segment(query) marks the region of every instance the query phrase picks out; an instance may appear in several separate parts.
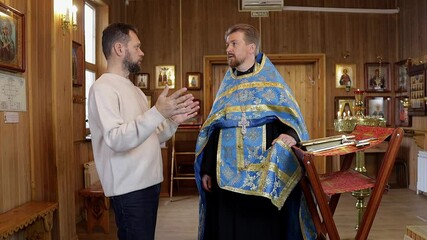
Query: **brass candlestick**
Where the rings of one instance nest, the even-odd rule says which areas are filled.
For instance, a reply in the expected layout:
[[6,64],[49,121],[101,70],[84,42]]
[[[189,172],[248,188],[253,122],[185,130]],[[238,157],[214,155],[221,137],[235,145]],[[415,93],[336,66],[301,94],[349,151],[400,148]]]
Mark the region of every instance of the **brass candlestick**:
[[[338,119],[334,120],[334,125],[335,131],[340,132],[351,133],[354,129],[356,125],[375,126],[386,127],[386,122],[384,118],[379,118],[367,116],[364,115],[364,110],[365,110],[363,97],[364,91],[358,89],[354,91],[355,97],[355,105],[353,109],[355,116],[340,117],[338,114]],[[355,227],[356,231],[358,229],[364,214],[366,207],[365,198],[370,196],[370,189],[361,190],[352,192],[352,196],[357,199],[355,206],[358,211],[358,221]],[[355,166],[355,170],[364,174],[366,174],[365,159],[365,155],[363,151],[357,151],[356,154]]]

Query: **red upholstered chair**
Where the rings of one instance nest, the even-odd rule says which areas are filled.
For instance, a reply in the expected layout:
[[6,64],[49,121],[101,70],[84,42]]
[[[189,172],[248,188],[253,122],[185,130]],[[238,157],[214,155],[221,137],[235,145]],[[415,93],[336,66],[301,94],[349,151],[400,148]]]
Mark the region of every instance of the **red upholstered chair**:
[[[404,131],[400,128],[395,129],[391,128],[360,126],[356,126],[355,130],[350,135],[355,135],[356,140],[360,140],[370,138],[377,138],[369,144],[371,145],[360,148],[353,146],[346,146],[331,150],[322,152],[312,153],[307,152],[298,147],[294,147],[295,152],[306,172],[305,175],[301,181],[301,185],[309,207],[319,238],[324,240],[327,237],[332,240],[340,239],[333,216],[339,200],[341,193],[348,192],[370,188],[371,192],[366,208],[365,212],[358,227],[355,239],[360,240],[365,240],[368,236],[394,164],[394,162],[404,135]],[[350,168],[351,164],[356,152],[365,150],[387,140],[389,141],[388,146],[377,175],[375,179],[369,177]],[[313,161],[316,156],[332,156],[335,155],[342,155],[344,159],[340,171],[321,175],[317,173]]]

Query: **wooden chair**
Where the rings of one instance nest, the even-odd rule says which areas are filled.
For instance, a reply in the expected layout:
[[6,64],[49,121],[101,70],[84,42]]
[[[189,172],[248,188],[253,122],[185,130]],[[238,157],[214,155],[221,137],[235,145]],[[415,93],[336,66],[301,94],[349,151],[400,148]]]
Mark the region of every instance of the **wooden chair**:
[[[370,197],[364,214],[358,227],[355,239],[359,240],[363,240],[367,239],[389,178],[397,154],[405,132],[400,128],[386,128],[378,127],[356,126],[355,131],[351,134],[356,136],[356,140],[364,139],[373,137],[377,138],[370,145],[359,149],[355,146],[347,146],[337,149],[329,151],[316,153],[309,153],[297,147],[293,147],[295,152],[306,172],[305,175],[301,181],[301,185],[309,207],[318,235],[318,239],[327,239],[336,240],[340,239],[333,216],[339,200],[341,193],[371,188]],[[364,174],[351,169],[351,164],[356,152],[365,150],[386,140],[389,139],[389,143],[377,175],[375,179],[369,177]],[[319,175],[316,170],[313,161],[316,156],[331,156],[333,155],[343,155],[343,162],[340,171],[327,174]]]

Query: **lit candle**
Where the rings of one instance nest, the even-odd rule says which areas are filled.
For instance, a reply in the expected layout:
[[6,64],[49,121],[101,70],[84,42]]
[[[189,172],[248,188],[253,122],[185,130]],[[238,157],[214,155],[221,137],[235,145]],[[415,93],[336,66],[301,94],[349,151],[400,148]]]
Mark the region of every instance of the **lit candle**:
[[365,91],[363,91],[359,89],[357,89],[357,90],[353,92],[356,94],[361,94]]
[[65,20],[66,22],[70,22],[70,12],[68,7],[67,6],[65,16]]
[[341,114],[339,110],[337,113],[337,119],[341,119]]
[[350,111],[349,112],[348,110],[347,115],[350,116]]
[[347,113],[343,112],[343,118],[346,119],[346,114]]
[[77,8],[74,4],[72,7],[72,23],[75,27],[77,24]]

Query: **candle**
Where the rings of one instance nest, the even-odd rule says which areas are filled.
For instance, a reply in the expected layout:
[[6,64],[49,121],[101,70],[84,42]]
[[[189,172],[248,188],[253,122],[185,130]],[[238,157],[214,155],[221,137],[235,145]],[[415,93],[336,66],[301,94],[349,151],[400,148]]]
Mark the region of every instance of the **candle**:
[[77,8],[74,4],[72,7],[72,23],[75,27],[77,24]]
[[350,116],[350,111],[349,112],[348,110],[347,115]]
[[65,20],[66,22],[70,22],[70,12],[68,7],[67,6],[65,16]]
[[353,92],[356,94],[362,94],[365,92],[359,89],[357,89],[357,90]]
[[337,119],[341,119],[341,114],[339,110],[337,113]]

